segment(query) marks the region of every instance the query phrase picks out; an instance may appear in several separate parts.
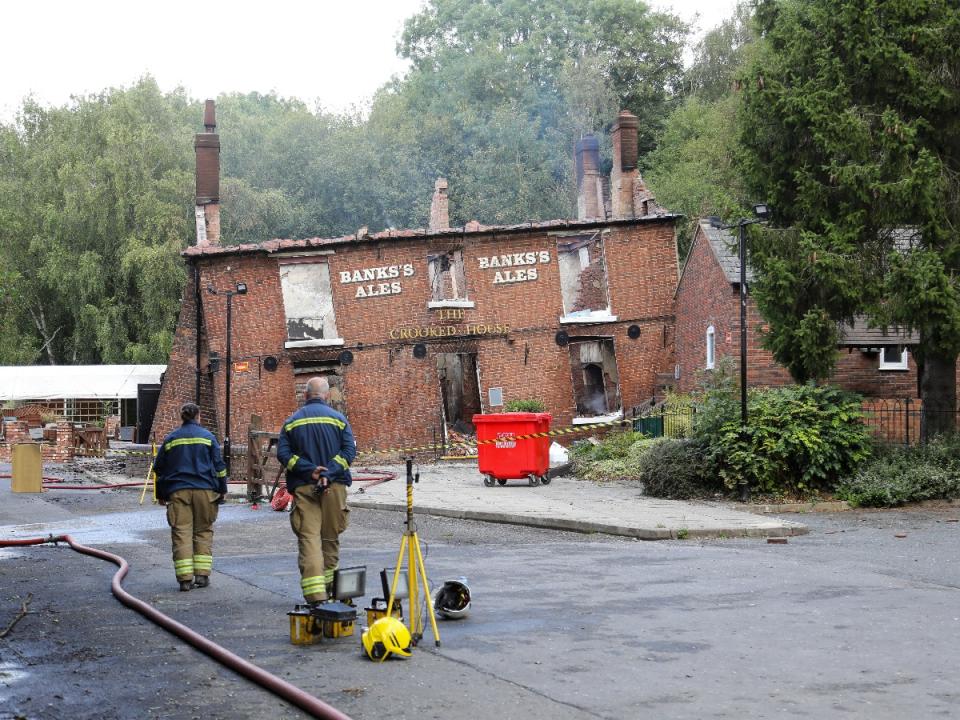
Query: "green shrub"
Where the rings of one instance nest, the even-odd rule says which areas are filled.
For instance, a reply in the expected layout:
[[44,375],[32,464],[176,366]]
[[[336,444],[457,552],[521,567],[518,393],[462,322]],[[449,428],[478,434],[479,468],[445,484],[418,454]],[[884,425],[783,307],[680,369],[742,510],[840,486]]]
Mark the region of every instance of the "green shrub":
[[545,412],[545,405],[543,401],[538,399],[519,399],[506,402],[504,408],[504,412]]
[[871,445],[866,428],[861,421],[861,397],[835,388],[804,385],[751,391],[748,408],[748,426],[744,432],[740,426],[739,415],[720,424],[718,436],[709,438],[709,456],[727,486],[732,488],[744,481],[753,491],[778,495],[789,494],[805,494],[822,490],[833,490],[839,480],[848,476],[870,455]]
[[853,477],[840,483],[836,491],[837,496],[855,506],[890,507],[923,500],[960,498],[960,438],[954,436],[937,438],[926,445],[912,448],[896,448],[883,450]]
[[589,442],[578,442],[572,447],[571,456],[574,474],[583,479],[597,481],[612,480],[640,480],[639,460],[654,441],[642,434],[628,431],[620,433],[612,433],[597,444]]
[[734,368],[731,357],[723,357],[718,360],[715,370],[698,373],[699,394],[694,398],[695,413],[692,418],[691,429],[691,437],[705,444],[712,444],[719,435],[724,424],[739,417],[740,407],[737,390],[738,386],[734,376]]
[[711,472],[707,458],[708,450],[703,444],[692,440],[657,439],[652,443],[638,461],[639,478],[643,483],[645,494],[654,497],[682,499],[712,496],[724,490],[724,485],[717,475]]

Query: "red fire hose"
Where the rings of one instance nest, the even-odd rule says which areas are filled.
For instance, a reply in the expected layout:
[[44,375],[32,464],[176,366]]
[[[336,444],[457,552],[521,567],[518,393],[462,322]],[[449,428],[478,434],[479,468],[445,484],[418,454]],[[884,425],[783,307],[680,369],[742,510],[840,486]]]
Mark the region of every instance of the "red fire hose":
[[245,660],[157,610],[153,607],[128,593],[120,586],[129,569],[129,565],[124,558],[108,552],[76,543],[69,535],[51,536],[47,538],[35,538],[16,540],[0,540],[0,547],[23,546],[65,542],[75,551],[111,562],[119,567],[112,580],[111,589],[114,596],[122,603],[218,662],[320,720],[350,720],[349,716],[280,678]]

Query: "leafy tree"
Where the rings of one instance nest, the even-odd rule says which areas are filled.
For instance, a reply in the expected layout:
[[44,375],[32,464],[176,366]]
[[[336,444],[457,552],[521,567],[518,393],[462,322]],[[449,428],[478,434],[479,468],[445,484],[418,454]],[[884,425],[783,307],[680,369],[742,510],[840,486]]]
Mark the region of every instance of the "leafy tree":
[[735,161],[738,145],[737,97],[734,91],[735,77],[749,55],[753,38],[751,8],[741,1],[731,17],[709,32],[694,46],[694,61],[684,77],[685,100],[667,119],[654,150],[644,158],[644,177],[663,206],[687,216],[678,229],[678,250],[681,258],[686,256],[700,219],[710,215],[732,217],[743,214],[743,208],[749,205],[741,175]]
[[930,419],[926,428],[931,433],[946,428],[956,407],[956,361],[960,348],[960,291],[956,285],[960,261],[960,203],[960,6],[949,0],[762,0],[756,9],[763,43],[744,77],[742,143],[746,149],[744,167],[751,188],[771,202],[778,222],[793,229],[787,239],[774,232],[753,238],[751,262],[761,275],[753,290],[770,327],[767,345],[796,378],[822,377],[832,365],[837,322],[864,310],[879,324],[898,323],[920,331],[916,357],[922,365],[921,394]]
[[728,217],[740,215],[745,193],[742,180],[734,161],[737,141],[737,97],[731,96],[709,103],[693,95],[669,117],[656,149],[645,158],[644,179],[655,193],[658,203],[674,212],[682,213],[687,218],[678,230],[678,251],[681,258],[686,257],[700,218],[712,215]]
[[555,106],[562,70],[566,61],[596,60],[621,104],[640,118],[640,152],[649,150],[681,84],[682,72],[680,53],[688,28],[677,16],[653,11],[639,0],[545,0],[536,4],[521,0],[430,0],[423,11],[407,21],[397,52],[413,62],[413,75],[460,83],[474,89],[477,105],[497,104],[524,97],[532,87],[543,102],[543,108],[563,112]]
[[16,292],[11,302],[20,312],[16,325],[21,334],[27,321],[36,340],[24,342],[24,350],[39,349],[48,363],[162,360],[169,352],[183,274],[178,254],[190,232],[192,165],[187,101],[181,92],[163,96],[152,79],[146,78],[133,87],[77,99],[73,107],[44,108],[29,100],[24,103],[16,125],[3,127],[0,163],[0,184],[5,190],[0,198],[0,254],[5,278],[14,278]]
[[684,84],[685,92],[707,102],[712,102],[730,96],[736,82],[736,76],[746,61],[754,38],[752,19],[752,5],[742,0],[737,5],[733,15],[708,32],[693,48],[693,62],[685,73]]

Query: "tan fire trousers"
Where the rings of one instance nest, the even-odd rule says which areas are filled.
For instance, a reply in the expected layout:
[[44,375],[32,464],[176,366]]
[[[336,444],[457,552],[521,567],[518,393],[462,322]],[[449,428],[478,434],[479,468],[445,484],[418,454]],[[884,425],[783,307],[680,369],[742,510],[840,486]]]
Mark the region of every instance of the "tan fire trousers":
[[314,494],[312,484],[298,486],[294,492],[294,504],[290,517],[291,526],[298,539],[298,563],[301,576],[301,587],[306,602],[326,600],[328,596],[327,586],[332,586],[334,573],[338,566],[339,556],[339,535],[347,528],[349,520],[349,510],[346,503],[346,486],[340,483],[332,483],[321,497]]
[[213,525],[218,515],[219,506],[216,502],[219,498],[219,494],[213,491],[200,489],[184,489],[172,493],[167,503],[167,520],[171,528],[172,546],[174,567],[178,581],[190,580],[195,576],[209,576],[212,570],[213,559],[212,555]]

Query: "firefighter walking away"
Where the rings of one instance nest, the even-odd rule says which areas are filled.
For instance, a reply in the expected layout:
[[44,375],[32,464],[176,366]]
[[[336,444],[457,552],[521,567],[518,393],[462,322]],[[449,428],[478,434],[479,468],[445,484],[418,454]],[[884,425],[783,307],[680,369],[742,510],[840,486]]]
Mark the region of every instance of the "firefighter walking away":
[[227,491],[227,472],[219,444],[213,435],[199,424],[200,407],[190,402],[181,407],[182,426],[168,435],[160,447],[154,462],[158,501],[167,508],[167,520],[171,528],[173,563],[180,590],[188,591],[193,587],[208,587],[213,564],[212,548],[214,523]]

